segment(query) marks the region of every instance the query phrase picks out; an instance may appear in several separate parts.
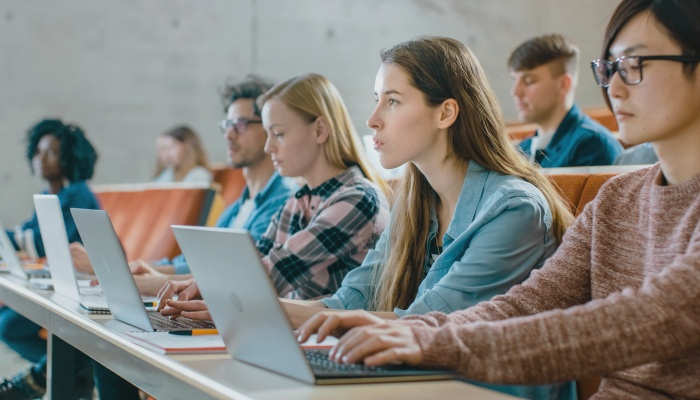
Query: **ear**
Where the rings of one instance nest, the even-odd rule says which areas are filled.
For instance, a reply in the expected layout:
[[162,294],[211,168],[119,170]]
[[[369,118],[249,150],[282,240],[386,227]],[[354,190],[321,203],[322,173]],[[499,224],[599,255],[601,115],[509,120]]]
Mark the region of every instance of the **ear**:
[[330,126],[327,120],[322,116],[318,116],[314,122],[313,121],[314,127],[314,131],[316,142],[317,144],[321,144],[325,143],[328,139],[330,134]]
[[567,95],[569,93],[573,90],[574,83],[574,79],[572,75],[568,73],[563,73],[560,79],[560,89],[563,95]]
[[438,116],[437,127],[440,129],[446,129],[450,127],[456,120],[459,114],[459,105],[455,99],[450,98],[443,101],[438,107]]

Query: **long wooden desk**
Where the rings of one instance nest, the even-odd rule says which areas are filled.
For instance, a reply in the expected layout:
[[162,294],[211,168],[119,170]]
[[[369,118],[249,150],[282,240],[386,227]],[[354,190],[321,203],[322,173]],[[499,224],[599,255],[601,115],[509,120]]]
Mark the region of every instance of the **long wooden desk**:
[[0,301],[50,331],[48,346],[48,381],[49,399],[72,399],[73,348],[77,349],[118,374],[136,386],[159,399],[325,399],[404,399],[408,398],[475,399],[509,399],[513,397],[477,387],[457,380],[430,382],[317,386],[309,385],[281,375],[234,360],[228,354],[169,356],[158,354],[131,342],[119,333],[132,328],[108,316],[88,315],[76,302],[55,293],[31,289],[25,281],[3,274],[0,278]]

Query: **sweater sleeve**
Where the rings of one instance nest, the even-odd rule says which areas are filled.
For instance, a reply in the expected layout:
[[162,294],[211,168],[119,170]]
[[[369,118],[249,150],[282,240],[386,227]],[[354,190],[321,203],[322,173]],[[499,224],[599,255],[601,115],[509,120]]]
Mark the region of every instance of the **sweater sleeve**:
[[536,315],[493,322],[480,322],[463,325],[448,322],[439,328],[416,324],[411,327],[424,355],[424,364],[453,368],[469,378],[491,382],[532,384],[565,380],[587,375],[604,374],[650,362],[675,358],[700,345],[700,279],[700,235],[697,231],[687,251],[660,272],[647,277],[638,289],[626,288],[607,297],[565,310],[554,310]]
[[557,308],[565,308],[585,303],[591,299],[590,276],[590,256],[591,228],[593,221],[593,204],[588,204],[581,215],[567,231],[559,248],[545,263],[540,269],[533,270],[529,278],[520,284],[514,286],[504,294],[461,311],[448,314],[434,312],[423,315],[415,315],[402,318],[409,323],[421,324],[436,327],[449,323],[462,324],[480,321],[494,321],[534,314]]

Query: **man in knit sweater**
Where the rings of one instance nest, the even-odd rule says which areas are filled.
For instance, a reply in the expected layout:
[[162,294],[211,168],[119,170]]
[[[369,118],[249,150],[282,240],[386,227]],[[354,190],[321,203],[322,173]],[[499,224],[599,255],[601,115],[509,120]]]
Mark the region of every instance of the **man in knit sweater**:
[[603,379],[595,398],[700,398],[700,186],[700,68],[696,67],[700,59],[700,0],[623,0],[613,15],[606,34],[604,59],[593,62],[595,76],[618,120],[623,139],[629,143],[652,142],[661,162],[651,167],[614,178],[605,185],[566,234],[560,247],[541,269],[503,295],[453,314],[432,313],[391,323],[354,311],[336,319],[317,314],[300,329],[302,335],[317,329],[321,340],[326,333],[357,327],[345,334],[329,356],[339,362],[362,362],[371,365],[399,362],[450,368],[471,379],[497,383],[540,384],[603,374]]

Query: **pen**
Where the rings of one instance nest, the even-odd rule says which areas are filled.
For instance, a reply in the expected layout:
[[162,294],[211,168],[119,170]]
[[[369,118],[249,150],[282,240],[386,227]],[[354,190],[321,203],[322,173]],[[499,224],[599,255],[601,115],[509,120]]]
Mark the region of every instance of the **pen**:
[[143,303],[145,307],[155,307],[157,306],[157,302],[153,301],[144,301]]
[[190,336],[205,335],[213,335],[218,334],[218,333],[217,329],[193,329],[191,330],[177,330],[169,331],[168,333],[176,335]]

